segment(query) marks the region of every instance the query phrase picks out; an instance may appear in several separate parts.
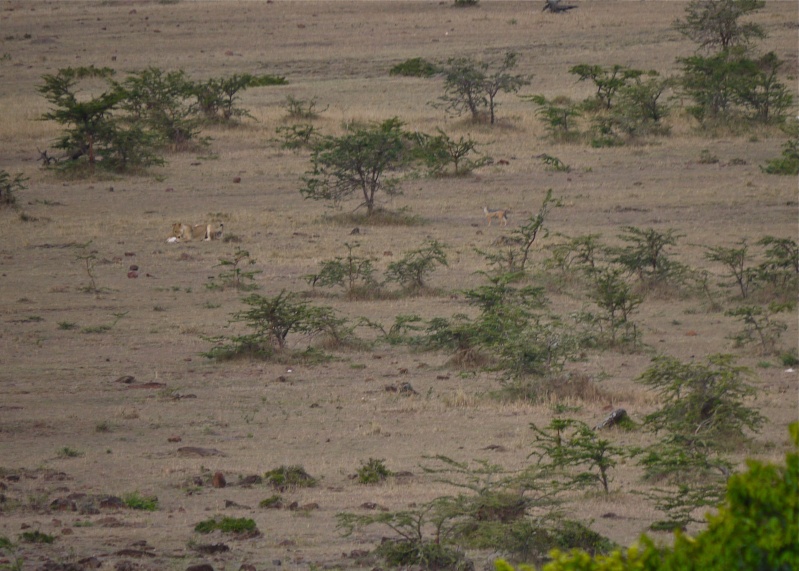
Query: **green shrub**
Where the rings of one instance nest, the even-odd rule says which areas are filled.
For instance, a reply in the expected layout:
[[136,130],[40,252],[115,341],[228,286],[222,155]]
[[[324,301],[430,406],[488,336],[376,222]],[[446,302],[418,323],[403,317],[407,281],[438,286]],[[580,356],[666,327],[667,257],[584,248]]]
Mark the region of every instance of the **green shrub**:
[[444,250],[446,246],[434,239],[427,239],[420,248],[405,253],[401,259],[388,265],[386,273],[386,281],[398,283],[406,292],[415,293],[425,290],[428,279],[438,266],[448,266],[447,257]]
[[26,188],[25,181],[28,179],[21,174],[23,173],[17,173],[12,179],[10,174],[3,169],[0,169],[0,208],[5,206],[12,207],[16,205],[16,199],[15,192],[25,190]]
[[37,530],[33,531],[23,532],[20,536],[20,540],[27,543],[38,543],[51,544],[56,540],[55,536],[50,535]]
[[291,466],[283,466],[266,472],[264,477],[267,483],[277,490],[282,492],[290,489],[306,487],[315,487],[318,483],[317,479],[308,474],[302,466],[296,465]]
[[264,499],[259,502],[259,507],[264,508],[271,508],[273,509],[282,507],[283,503],[282,496],[276,494]]
[[239,518],[223,517],[221,518],[211,518],[198,523],[193,530],[199,533],[206,534],[218,530],[224,533],[243,534],[250,534],[257,533],[257,527],[254,520],[246,518]]
[[389,74],[413,77],[430,77],[442,71],[435,65],[420,57],[416,57],[397,64],[390,69]]
[[123,501],[127,507],[138,510],[151,511],[156,511],[158,508],[158,498],[155,496],[143,496],[137,492],[133,492],[123,496]]
[[311,339],[315,336],[326,335],[336,342],[341,342],[351,334],[351,330],[345,327],[346,320],[335,316],[333,308],[327,307],[318,307],[296,300],[297,294],[283,290],[278,296],[268,297],[252,294],[242,300],[250,309],[234,313],[231,322],[242,322],[254,332],[228,338],[222,336],[210,339],[217,345],[203,355],[210,358],[223,360],[241,357],[268,359],[286,350],[289,335],[294,333],[304,335]]
[[[658,547],[645,534],[637,544],[625,550],[617,550],[608,555],[592,556],[578,548],[568,553],[555,550],[551,553],[552,561],[542,567],[542,571],[726,571],[731,569],[793,571],[799,558],[799,496],[796,492],[799,479],[799,423],[792,423],[789,428],[792,450],[786,454],[785,464],[781,465],[749,460],[747,472],[731,476],[727,484],[725,499],[715,514],[707,516],[708,527],[693,538],[677,531],[673,547]],[[495,564],[497,571],[513,571],[513,567],[499,559]],[[520,570],[531,569],[520,565]]]
[[313,287],[343,287],[349,299],[368,299],[375,296],[379,287],[373,276],[375,271],[373,264],[374,259],[358,256],[353,253],[354,249],[360,247],[359,243],[354,244],[344,243],[348,255],[344,258],[338,256],[331,260],[327,260],[320,263],[320,269],[318,273],[305,276],[305,280]]
[[376,484],[381,482],[393,474],[386,467],[383,459],[375,459],[371,458],[363,464],[357,471],[358,482],[362,484]]

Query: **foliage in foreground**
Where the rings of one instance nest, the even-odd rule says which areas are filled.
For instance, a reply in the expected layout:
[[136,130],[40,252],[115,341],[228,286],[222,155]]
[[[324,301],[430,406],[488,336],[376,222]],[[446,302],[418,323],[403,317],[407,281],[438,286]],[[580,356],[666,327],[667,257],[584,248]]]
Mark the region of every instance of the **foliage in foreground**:
[[[658,548],[645,534],[638,543],[625,550],[615,550],[611,554],[593,556],[581,550],[573,550],[568,553],[555,550],[551,553],[552,561],[542,567],[542,571],[725,571],[731,569],[756,569],[780,571],[792,571],[799,560],[799,495],[799,422],[789,427],[793,450],[786,455],[785,466],[752,460],[748,460],[748,471],[731,477],[727,486],[726,497],[717,514],[707,516],[708,527],[693,538],[677,531],[673,547]],[[513,571],[513,566],[499,559],[495,564],[496,571]],[[532,571],[531,566],[519,566],[520,571]]]

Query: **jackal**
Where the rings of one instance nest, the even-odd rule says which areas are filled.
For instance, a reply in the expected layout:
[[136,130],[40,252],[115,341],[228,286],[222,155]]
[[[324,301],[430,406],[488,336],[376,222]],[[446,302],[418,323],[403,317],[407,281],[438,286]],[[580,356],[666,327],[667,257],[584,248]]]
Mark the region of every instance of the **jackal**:
[[483,210],[484,214],[486,217],[487,223],[490,227],[492,218],[497,218],[502,226],[506,226],[508,222],[508,210],[504,209],[490,209],[484,205]]

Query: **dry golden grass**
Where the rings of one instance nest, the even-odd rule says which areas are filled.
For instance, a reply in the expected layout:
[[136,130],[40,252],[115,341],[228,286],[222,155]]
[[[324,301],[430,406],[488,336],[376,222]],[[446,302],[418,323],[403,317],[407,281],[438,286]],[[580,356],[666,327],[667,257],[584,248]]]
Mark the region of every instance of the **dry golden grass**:
[[[210,292],[204,285],[238,246],[251,253],[263,295],[310,290],[303,278],[358,239],[360,254],[375,257],[378,273],[429,237],[448,244],[449,267],[435,272],[430,285],[443,294],[349,302],[338,294],[310,299],[353,319],[363,315],[389,326],[400,313],[431,317],[471,311],[459,291],[484,284],[485,261],[477,254],[536,212],[548,187],[564,202],[547,221],[552,234],[533,249],[533,266],[540,269],[557,234],[600,233],[604,242],[617,244],[621,226],[672,228],[684,235],[674,253],[682,263],[719,272],[704,259],[704,245],[730,246],[743,237],[796,236],[796,180],[762,174],[758,166],[778,155],[783,137],[773,128],[741,134],[703,134],[677,109],[670,136],[613,149],[550,143],[531,103],[502,95],[497,126],[475,125],[428,105],[441,93],[441,81],[388,76],[390,66],[414,56],[440,62],[459,54],[494,59],[511,50],[519,52],[520,71],[535,76],[523,93],[587,98],[592,90],[567,71],[578,62],[628,66],[675,73],[675,58],[692,54],[693,46],[669,27],[686,2],[582,2],[570,15],[550,16],[528,2],[483,0],[478,9],[458,10],[436,2],[299,1],[251,2],[7,1],[0,16],[1,109],[0,168],[29,177],[28,189],[19,193],[20,208],[39,221],[23,222],[16,211],[3,211],[0,253],[0,470],[49,468],[67,474],[66,481],[4,480],[6,496],[129,493],[156,494],[162,507],[157,513],[110,513],[127,528],[104,527],[102,515],[0,508],[0,534],[15,540],[23,523],[60,536],[55,547],[25,546],[20,549],[32,566],[70,551],[78,558],[101,554],[111,566],[115,552],[143,539],[158,553],[152,568],[174,567],[174,558],[201,559],[187,547],[194,524],[216,513],[255,518],[264,537],[235,544],[219,563],[232,568],[245,561],[266,569],[278,558],[287,566],[358,567],[340,554],[375,546],[384,529],[344,538],[335,529],[335,514],[371,501],[397,510],[455,491],[418,468],[425,456],[443,454],[464,462],[483,457],[513,470],[526,466],[533,441],[529,422],[545,427],[558,407],[574,408],[573,416],[593,425],[615,407],[624,407],[637,422],[657,407],[657,398],[634,382],[657,352],[700,361],[712,353],[735,350],[727,337],[737,326],[721,312],[708,311],[703,299],[667,291],[649,295],[636,316],[646,348],[638,353],[590,352],[566,371],[583,382],[538,404],[496,401],[488,395],[499,387],[498,374],[454,368],[448,356],[384,346],[340,351],[337,360],[318,365],[237,360],[220,364],[203,359],[207,336],[243,331],[227,319],[242,307],[236,291]],[[167,155],[167,165],[142,176],[63,180],[39,168],[37,148],[49,148],[60,129],[37,119],[48,107],[36,90],[43,74],[76,65],[112,66],[122,73],[151,65],[203,78],[246,72],[285,75],[289,85],[247,90],[241,102],[256,118],[237,128],[214,126],[202,131],[213,139],[207,149]],[[276,128],[286,124],[286,96],[320,102],[314,125],[325,133],[342,134],[348,125],[399,116],[409,129],[473,137],[484,154],[509,162],[481,168],[468,177],[409,180],[402,195],[380,204],[390,209],[407,208],[425,223],[411,226],[363,225],[357,237],[322,204],[303,200],[298,191],[309,153],[283,150],[274,142]],[[746,454],[778,460],[787,446],[785,426],[797,417],[796,378],[774,360],[741,351],[741,363],[752,367],[759,397],[752,402],[769,420],[750,448],[732,457],[741,466]],[[641,488],[640,471],[629,461],[616,473],[611,497],[579,493],[564,509],[620,543],[632,542],[658,515],[632,491]],[[319,503],[321,509],[308,514],[256,508],[271,492],[265,487],[198,488],[188,495],[184,482],[220,469],[230,482],[283,465],[301,464],[322,485],[290,494],[290,501]],[[770,35],[764,44],[788,62],[784,80],[796,87],[795,5],[770,1],[756,19]],[[241,242],[165,243],[172,223],[220,219]],[[551,275],[532,278],[548,288],[554,310],[565,313],[582,309],[587,301],[578,288]],[[358,486],[349,478],[367,458],[384,458],[389,469],[415,474],[377,487]],[[89,281],[75,245],[97,250],[97,296],[80,291]],[[511,210],[508,228],[486,227],[482,205]],[[218,449],[226,455],[187,459],[176,454],[181,445]],[[642,445],[652,441],[649,434],[609,432],[615,444]],[[545,151],[573,167],[570,173],[552,172],[535,156]],[[114,381],[125,374],[166,387],[134,390]],[[420,395],[405,398],[384,387],[408,381]],[[786,348],[798,345],[795,317],[782,337]],[[719,157],[719,165],[698,162],[704,148]],[[80,458],[58,458],[64,446],[84,452]],[[82,330],[111,324],[126,312],[110,330],[92,335]],[[126,277],[130,264],[140,266],[137,280]],[[95,429],[104,420],[114,426],[109,432]],[[227,499],[247,508],[225,508]]]

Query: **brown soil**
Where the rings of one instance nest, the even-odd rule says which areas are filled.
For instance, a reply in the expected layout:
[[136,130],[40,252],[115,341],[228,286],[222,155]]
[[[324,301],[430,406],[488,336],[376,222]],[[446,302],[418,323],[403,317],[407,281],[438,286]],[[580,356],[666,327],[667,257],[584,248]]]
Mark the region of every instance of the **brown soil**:
[[[334,352],[335,360],[319,365],[251,361],[213,362],[200,355],[211,347],[208,337],[239,331],[227,319],[243,307],[236,291],[210,291],[204,286],[238,245],[251,253],[262,295],[310,290],[303,277],[356,240],[381,270],[430,236],[447,244],[451,263],[432,277],[438,295],[352,303],[338,295],[316,299],[349,317],[366,316],[387,326],[400,314],[444,316],[469,310],[459,290],[481,284],[485,261],[477,253],[536,212],[548,187],[563,203],[547,222],[551,235],[535,248],[533,264],[540,271],[556,234],[598,233],[611,244],[625,225],[684,234],[673,254],[683,263],[721,273],[703,257],[703,246],[730,246],[744,238],[797,236],[796,178],[764,175],[758,166],[779,155],[784,136],[777,129],[713,137],[701,134],[677,111],[670,136],[612,149],[549,143],[532,103],[501,95],[497,127],[475,126],[428,105],[442,93],[441,80],[389,77],[389,67],[413,56],[441,62],[452,56],[498,57],[509,49],[519,53],[519,71],[535,75],[524,92],[587,98],[591,88],[567,72],[576,63],[619,64],[673,74],[676,57],[691,55],[694,46],[669,26],[684,13],[685,2],[586,1],[568,15],[541,13],[539,3],[485,0],[476,9],[453,9],[450,2],[352,1],[84,1],[4,0],[0,5],[0,168],[29,177],[27,189],[18,193],[20,210],[0,211],[0,534],[18,545],[0,557],[0,567],[22,557],[25,569],[40,569],[47,562],[101,561],[102,568],[179,569],[204,561],[228,570],[249,562],[258,569],[359,568],[378,564],[350,555],[373,548],[389,530],[374,527],[345,538],[336,528],[337,512],[367,513],[366,502],[397,511],[457,490],[421,470],[427,456],[442,454],[460,461],[486,459],[512,470],[527,465],[533,439],[529,424],[547,425],[556,404],[501,404],[488,395],[499,386],[497,373],[462,374],[445,356],[388,346]],[[39,167],[36,150],[48,148],[60,131],[53,122],[36,121],[48,106],[36,90],[43,76],[66,66],[108,66],[122,72],[153,66],[202,78],[248,73],[284,75],[289,85],[247,90],[241,103],[256,118],[237,128],[210,127],[202,132],[212,138],[208,150],[169,154],[167,165],[147,175],[66,181]],[[338,134],[346,123],[400,116],[410,128],[473,137],[498,162],[465,178],[413,179],[384,207],[409,209],[427,223],[410,227],[368,226],[352,237],[351,228],[325,221],[325,205],[301,199],[300,176],[309,168],[308,153],[283,151],[273,142],[276,127],[284,125],[286,96],[319,102],[318,129]],[[566,368],[597,383],[603,395],[560,402],[577,408],[572,415],[594,426],[614,407],[624,407],[637,422],[657,406],[657,397],[634,382],[657,352],[700,361],[714,353],[734,351],[752,371],[758,398],[750,403],[769,419],[752,444],[731,457],[742,468],[746,456],[780,460],[787,446],[787,424],[797,419],[797,379],[775,357],[733,347],[728,336],[741,326],[721,311],[709,312],[702,298],[667,291],[649,294],[636,317],[646,350],[592,352]],[[634,491],[646,488],[633,461],[616,469],[610,497],[594,492],[576,495],[563,510],[621,544],[633,542],[660,515]],[[796,9],[792,2],[769,2],[756,19],[770,35],[762,45],[787,61],[786,84],[796,86]],[[284,502],[308,509],[265,509],[257,506],[275,492],[254,477],[281,465],[299,465],[321,481],[317,487],[284,492]],[[220,218],[241,243],[217,242],[166,243],[173,222],[199,223]],[[240,539],[194,533],[194,525],[217,514],[255,519],[261,534]],[[350,477],[368,458],[383,458],[389,470],[411,474],[378,486],[361,486]],[[157,512],[120,508],[107,497],[135,493],[159,499]],[[548,279],[554,309],[565,312],[582,308],[588,299],[552,285]],[[77,257],[86,243],[95,254],[97,294],[84,291],[91,278]],[[511,209],[509,226],[485,228],[482,206]],[[52,545],[17,543],[21,533],[34,529],[57,537]],[[652,441],[648,434],[609,432],[615,444],[636,445]],[[797,346],[796,316],[784,316],[783,349]],[[552,172],[535,156],[547,152],[573,167],[570,173]],[[738,302],[714,284],[715,295],[727,309]],[[409,381],[418,396],[385,390]],[[497,553],[469,553],[481,567]],[[720,159],[715,165],[699,162],[704,149]],[[194,546],[228,544],[200,553]]]

